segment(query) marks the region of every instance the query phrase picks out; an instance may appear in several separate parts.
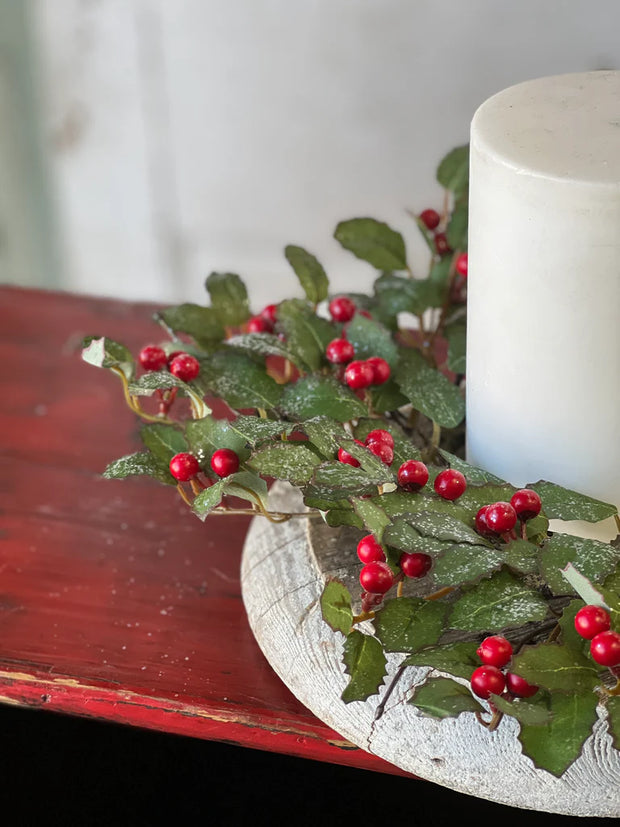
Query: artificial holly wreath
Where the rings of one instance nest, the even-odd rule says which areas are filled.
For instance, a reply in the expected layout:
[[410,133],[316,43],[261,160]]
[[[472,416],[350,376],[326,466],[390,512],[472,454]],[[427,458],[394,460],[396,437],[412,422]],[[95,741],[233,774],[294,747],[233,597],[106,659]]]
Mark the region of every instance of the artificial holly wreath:
[[[136,359],[123,344],[93,336],[84,341],[83,359],[120,377],[128,406],[141,418],[144,451],[112,461],[103,474],[111,479],[145,474],[174,487],[197,516],[259,514],[277,523],[294,517],[323,519],[330,527],[349,526],[358,532],[359,594],[335,578],[327,581],[320,600],[324,621],[343,638],[343,663],[350,680],[341,698],[351,704],[378,694],[386,676],[386,652],[404,656],[395,679],[406,680],[407,665],[429,667],[427,678],[409,699],[422,715],[445,718],[472,712],[491,731],[506,714],[518,719],[520,744],[535,765],[559,776],[577,759],[599,715],[605,718],[616,749],[620,746],[620,543],[610,544],[549,531],[549,519],[598,521],[618,514],[615,507],[543,480],[519,489],[464,461],[468,146],[451,151],[437,167],[437,179],[446,194],[441,209],[411,213],[429,247],[430,268],[424,279],[411,273],[402,234],[371,217],[340,222],[334,235],[343,247],[379,270],[372,294],[330,295],[327,275],[316,258],[300,246],[286,246],[285,255],[306,294],[251,313],[246,287],[235,273],[211,273],[206,282],[210,305],[182,304],[161,310],[155,317],[166,333],[166,342],[146,344]],[[295,514],[270,511],[268,481],[286,480],[300,489],[307,510]]]

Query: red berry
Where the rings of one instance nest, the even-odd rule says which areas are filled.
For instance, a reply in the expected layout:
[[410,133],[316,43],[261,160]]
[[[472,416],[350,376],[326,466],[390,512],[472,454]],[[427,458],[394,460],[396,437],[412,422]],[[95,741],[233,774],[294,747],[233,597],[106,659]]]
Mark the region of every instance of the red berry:
[[335,339],[329,343],[326,349],[326,357],[328,361],[334,364],[341,364],[350,362],[354,357],[355,353],[353,345],[348,340],[341,338]]
[[365,446],[386,465],[391,465],[394,458],[394,452],[392,447],[385,442],[372,441]]
[[375,538],[372,534],[362,537],[357,546],[357,555],[361,562],[365,564],[378,561],[385,561],[385,554],[382,546]]
[[575,628],[579,635],[584,639],[591,640],[599,633],[609,630],[611,625],[610,615],[604,608],[594,605],[586,605],[579,610],[576,614],[574,622]]
[[441,220],[440,215],[436,210],[432,209],[426,209],[420,213],[419,217],[422,222],[431,231],[437,228]]
[[449,500],[455,500],[463,494],[466,489],[467,485],[465,477],[461,472],[455,469],[446,469],[438,474],[434,483],[434,488],[437,494],[443,498]]
[[239,465],[239,457],[233,449],[222,448],[215,451],[211,458],[211,469],[222,478],[227,477],[237,472]]
[[363,566],[359,578],[362,588],[373,594],[384,594],[390,589],[393,584],[394,580],[392,572],[387,563],[380,561],[374,561]]
[[490,530],[500,534],[511,531],[517,523],[517,515],[515,510],[511,504],[506,502],[501,501],[492,504],[487,507],[485,515],[486,522]]
[[457,258],[455,264],[455,271],[462,276],[467,277],[468,273],[468,253],[461,253]]
[[140,351],[139,356],[140,365],[147,371],[161,371],[166,365],[168,360],[163,349],[154,345],[147,345]]
[[247,330],[251,333],[269,333],[273,332],[274,327],[269,318],[259,315],[260,316],[255,316],[249,319],[247,323]]
[[384,429],[373,429],[367,436],[364,443],[368,446],[371,442],[382,442],[389,445],[392,449],[394,446],[394,439],[390,432]]
[[478,696],[484,699],[488,699],[491,694],[501,695],[505,688],[506,684],[506,679],[503,673],[497,667],[490,665],[484,665],[473,671],[471,678],[471,687],[473,692]]
[[437,233],[434,238],[436,251],[441,256],[447,254],[451,250],[445,233]]
[[607,630],[599,633],[592,638],[590,645],[590,652],[594,661],[603,666],[614,667],[620,665],[620,633],[611,630]]
[[188,481],[194,478],[200,471],[200,467],[197,459],[190,453],[183,452],[175,455],[170,461],[169,466],[170,472],[175,479],[179,481]]
[[345,371],[345,380],[348,386],[353,389],[361,389],[369,387],[373,383],[374,375],[373,368],[367,362],[357,360],[349,363]]
[[410,578],[414,578],[418,579],[424,577],[430,569],[432,564],[432,558],[427,554],[415,552],[411,553],[403,552],[400,557],[399,565],[404,575]]
[[185,352],[180,350],[176,350],[169,354],[167,358],[167,362],[168,368],[173,360],[178,356],[180,355],[184,355]]
[[423,462],[415,460],[406,460],[400,467],[397,473],[398,485],[406,491],[414,492],[420,490],[428,482],[429,476],[428,468]]
[[391,370],[389,365],[386,360],[380,357],[371,357],[366,360],[366,364],[370,365],[373,371],[373,378],[372,385],[380,385],[385,383],[390,378]]
[[200,364],[196,358],[186,353],[181,353],[169,362],[169,369],[171,373],[183,382],[189,382],[196,378],[200,371]]
[[537,516],[541,510],[541,500],[539,495],[533,489],[520,489],[513,494],[510,501],[519,519],[525,521],[529,520]]
[[342,296],[332,299],[329,305],[329,311],[331,316],[334,321],[345,323],[350,321],[354,316],[356,309],[355,303],[347,297]]
[[508,664],[511,659],[513,652],[512,646],[508,640],[502,636],[498,635],[493,635],[484,639],[476,651],[478,655],[485,665],[491,665],[500,668]]
[[358,311],[359,315],[360,315],[368,319],[372,319],[372,315],[369,311],[364,309],[365,310],[360,310]]
[[537,692],[539,687],[531,684],[518,675],[508,672],[506,675],[506,687],[511,694],[517,697],[526,698],[531,697]]
[[475,517],[475,528],[477,532],[483,536],[491,536],[495,533],[490,529],[486,520],[486,513],[489,506],[487,505],[480,508]]
[[272,325],[275,325],[277,318],[277,304],[268,304],[260,313],[260,315],[272,323]]
[[[350,454],[343,448],[339,448],[338,453],[338,460],[343,463],[348,464],[354,467],[360,467],[360,462]],[[355,440],[356,444],[363,445],[363,443],[358,440]]]

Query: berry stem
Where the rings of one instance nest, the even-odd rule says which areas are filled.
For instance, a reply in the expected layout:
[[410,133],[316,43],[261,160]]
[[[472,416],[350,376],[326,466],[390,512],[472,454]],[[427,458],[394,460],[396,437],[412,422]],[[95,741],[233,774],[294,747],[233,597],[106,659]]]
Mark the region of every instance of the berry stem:
[[112,367],[111,370],[118,375],[121,380],[125,401],[132,412],[146,421],[167,424],[176,424],[166,417],[159,414],[155,415],[149,414],[142,409],[136,398],[129,393],[129,387],[127,378],[120,368]]
[[374,716],[374,721],[377,721],[384,713],[386,704],[401,677],[407,667],[405,663],[400,665],[389,684],[381,701],[376,708]]
[[179,482],[177,485],[177,490],[180,495],[186,504],[187,505],[191,508],[193,504],[192,502],[187,495],[183,487]]
[[352,619],[352,625],[363,622],[363,621],[372,619],[376,616],[374,611],[363,611],[358,615],[354,615]]

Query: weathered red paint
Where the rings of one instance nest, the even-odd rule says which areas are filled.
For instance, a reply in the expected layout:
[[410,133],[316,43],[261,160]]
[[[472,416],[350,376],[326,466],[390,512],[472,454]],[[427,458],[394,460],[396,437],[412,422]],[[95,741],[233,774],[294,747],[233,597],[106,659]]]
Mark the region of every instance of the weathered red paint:
[[0,701],[34,707],[380,771],[404,774],[397,768],[353,746],[311,714],[286,688],[266,661],[249,630],[240,594],[239,563],[248,517],[212,517],[204,524],[189,512],[174,490],[145,479],[109,481],[100,476],[108,461],[140,448],[137,419],[125,408],[117,378],[83,363],[78,355],[84,334],[106,335],[125,343],[135,354],[143,344],[161,339],[150,305],[16,288],[0,288],[0,419],[2,499],[0,517]]

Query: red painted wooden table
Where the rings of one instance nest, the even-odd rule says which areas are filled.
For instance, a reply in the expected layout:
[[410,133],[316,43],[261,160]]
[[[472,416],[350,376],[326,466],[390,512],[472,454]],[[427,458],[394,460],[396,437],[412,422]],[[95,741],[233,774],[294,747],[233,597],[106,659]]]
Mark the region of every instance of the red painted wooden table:
[[215,517],[203,523],[190,513],[172,488],[139,477],[125,481],[103,480],[101,473],[109,461],[140,448],[137,419],[126,409],[117,377],[82,363],[79,344],[85,334],[106,335],[123,342],[135,352],[148,341],[161,338],[161,331],[151,318],[154,306],[3,286],[0,291],[0,431],[1,438],[0,573],[0,702],[49,710],[401,775],[397,768],[355,747],[313,716],[284,686],[264,658],[249,629],[240,593],[239,566],[248,517]]

